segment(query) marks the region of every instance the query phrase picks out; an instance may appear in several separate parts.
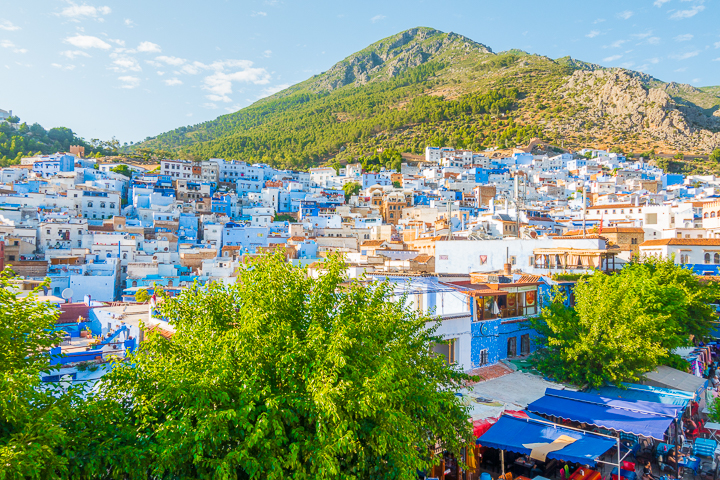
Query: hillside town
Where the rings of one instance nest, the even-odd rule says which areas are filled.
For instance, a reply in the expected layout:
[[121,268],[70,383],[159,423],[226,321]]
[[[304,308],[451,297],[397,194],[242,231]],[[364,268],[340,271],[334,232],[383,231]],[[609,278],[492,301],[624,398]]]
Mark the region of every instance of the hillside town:
[[[720,267],[720,177],[668,174],[645,160],[594,149],[553,155],[518,152],[505,156],[428,145],[424,159],[404,160],[398,172],[381,167],[367,172],[360,163],[295,171],[223,159],[201,161],[165,160],[151,166],[128,163],[97,163],[77,148],[51,155],[23,158],[20,165],[0,169],[3,185],[0,194],[1,260],[14,272],[13,285],[27,294],[48,278],[39,299],[55,304],[59,312],[57,326],[66,339],[50,352],[57,370],[42,381],[95,382],[112,369],[113,361],[132,353],[151,331],[172,339],[175,327],[154,308],[158,293],[174,298],[187,289],[218,282],[231,285],[249,260],[271,252],[319,277],[327,259],[339,254],[350,279],[390,282],[397,300],[403,299],[426,316],[443,341],[432,349],[448,363],[480,379],[459,393],[469,405],[479,447],[467,450],[463,462],[505,475],[505,462],[497,451],[521,452],[504,431],[542,430],[542,418],[528,427],[526,410],[536,413],[624,432],[621,456],[606,460],[624,472],[626,450],[647,448],[641,437],[666,441],[678,432],[667,412],[649,411],[657,420],[649,431],[617,416],[617,409],[632,418],[633,401],[664,403],[679,396],[673,415],[682,415],[685,408],[704,408],[706,380],[702,376],[716,353],[709,347],[680,349],[698,375],[662,366],[641,384],[628,386],[632,396],[608,387],[592,393],[576,392],[572,386],[528,373],[524,361],[536,348],[537,331],[525,320],[537,316],[553,290],[563,291],[572,305],[574,281],[580,274],[598,270],[610,273],[641,257],[671,258],[698,276],[716,276]],[[599,434],[582,436],[575,448],[584,453],[542,465],[516,454],[515,463],[522,475],[558,475],[564,464],[595,465],[602,472],[601,457],[617,445],[610,436]],[[446,456],[432,477],[460,479],[457,460]],[[627,405],[613,405],[606,395],[627,397]],[[576,435],[568,423],[558,434]],[[598,412],[588,412],[582,402],[595,404]]]

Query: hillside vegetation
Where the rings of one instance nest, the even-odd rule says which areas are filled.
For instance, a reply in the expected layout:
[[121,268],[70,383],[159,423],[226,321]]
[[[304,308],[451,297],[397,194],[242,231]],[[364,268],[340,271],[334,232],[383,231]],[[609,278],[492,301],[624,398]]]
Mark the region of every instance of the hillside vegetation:
[[116,154],[120,143],[116,140],[105,142],[94,139],[89,142],[77,136],[71,129],[64,127],[51,128],[47,130],[37,123],[30,125],[26,123],[20,123],[19,117],[11,117],[6,121],[0,121],[0,166],[4,167],[19,164],[22,157],[44,154],[49,154],[61,151],[68,151],[71,144],[85,147],[86,156]]
[[305,168],[329,162],[345,162],[386,149],[418,154],[429,144],[477,150],[495,147],[504,148],[527,144],[535,136],[559,150],[582,146],[619,147],[628,152],[651,151],[670,153],[705,154],[720,146],[720,87],[698,89],[685,84],[665,83],[640,72],[606,68],[566,57],[557,60],[516,50],[494,54],[490,48],[460,35],[416,27],[380,41],[332,66],[329,70],[234,113],[200,124],[176,129],[133,146],[127,153],[156,150],[183,158],[206,159],[214,156],[295,168]]

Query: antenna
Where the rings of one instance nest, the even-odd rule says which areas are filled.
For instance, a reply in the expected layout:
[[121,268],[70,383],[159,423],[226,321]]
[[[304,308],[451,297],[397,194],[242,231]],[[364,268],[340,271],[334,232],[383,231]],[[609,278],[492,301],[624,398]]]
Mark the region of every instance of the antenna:
[[72,289],[71,288],[67,288],[63,290],[61,294],[62,298],[66,300],[71,300],[74,293]]

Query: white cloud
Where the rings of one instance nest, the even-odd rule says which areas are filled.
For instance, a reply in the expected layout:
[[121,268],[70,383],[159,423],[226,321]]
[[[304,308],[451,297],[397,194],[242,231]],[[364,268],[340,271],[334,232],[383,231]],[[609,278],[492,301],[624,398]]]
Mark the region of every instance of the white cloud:
[[677,42],[691,41],[694,37],[692,34],[683,34],[675,37],[674,36],[674,40]]
[[138,46],[136,50],[139,52],[148,53],[160,53],[161,49],[159,45],[148,41],[142,41]]
[[124,23],[127,27],[132,28],[136,25],[133,20],[129,19],[125,19],[124,22]]
[[600,18],[596,19],[593,23],[593,24],[597,24],[600,23],[605,22],[605,19],[603,18]]
[[270,50],[265,50],[263,53],[264,57],[268,58],[272,55],[272,51]]
[[253,17],[257,17],[260,16],[264,17],[267,16],[267,12],[261,11],[256,11],[258,12],[254,12],[250,15]]
[[75,67],[76,66],[71,64],[65,65],[58,64],[56,63],[52,63],[51,66],[64,70],[73,70]]
[[22,54],[27,53],[27,50],[23,48],[18,48],[12,41],[8,40],[1,40],[0,43],[0,47],[5,48],[12,49],[14,53],[17,53]]
[[650,37],[652,34],[652,30],[649,30],[649,31],[642,33],[638,33],[630,35],[635,38],[642,39],[644,39]]
[[711,61],[720,61],[720,57],[717,58]]
[[628,41],[625,40],[617,40],[610,45],[610,47],[614,48],[618,48],[622,46],[622,45]]
[[8,31],[14,31],[19,30],[22,28],[20,27],[15,25],[11,22],[7,20],[3,20],[1,21],[0,22],[0,29]]
[[111,45],[97,37],[85,35],[75,35],[75,36],[66,38],[65,42],[70,44],[76,47],[86,49],[91,48],[110,49]]
[[653,64],[656,64],[660,62],[660,59],[656,57],[649,59],[648,61]]
[[621,58],[622,58],[622,55],[613,55],[603,59],[604,62],[612,62]]
[[160,62],[162,62],[166,64],[175,66],[179,66],[185,63],[186,59],[170,56],[159,56],[154,59]]
[[80,56],[86,57],[90,57],[90,55],[86,52],[79,50],[68,50],[60,52],[60,56],[64,56],[70,59],[73,59]]
[[715,43],[714,42],[714,47],[716,48],[720,48],[720,41]]
[[109,57],[114,59],[111,67],[109,68],[117,72],[122,72],[131,71],[138,72],[142,70],[137,60],[132,57],[122,54],[112,53]]
[[209,68],[200,62],[195,61],[191,64],[186,64],[181,67],[179,73],[186,74],[195,75],[199,73],[203,69]]
[[601,34],[600,33],[600,32],[596,30],[593,30],[586,34],[586,37],[591,38],[593,38]]
[[103,6],[97,7],[85,4],[79,5],[69,1],[69,6],[65,7],[59,14],[61,16],[73,19],[88,18],[98,18],[111,13],[111,10],[109,6]]
[[664,4],[670,1],[671,0],[654,0],[656,1],[652,4],[655,6],[660,8]]
[[204,103],[202,106],[209,109],[217,109],[218,107],[216,104],[212,103]]
[[289,87],[291,85],[289,84],[279,84],[281,85],[271,86],[273,87],[268,87],[262,90],[260,95],[259,98],[263,98],[272,95],[285,89]]
[[164,80],[164,83],[169,86],[174,86],[181,85],[183,82],[177,78],[171,78]]
[[233,113],[241,109],[243,105],[237,104],[231,106],[225,107],[225,110],[229,112],[229,113]]
[[690,9],[684,10],[679,10],[674,12],[670,17],[670,19],[677,19],[675,20],[681,19],[690,18],[694,16],[706,8],[702,5],[693,5]]
[[692,52],[687,52],[683,54],[678,54],[670,55],[670,58],[672,58],[676,60],[684,60],[697,56],[701,52],[697,51],[690,51]]
[[[228,103],[232,100],[229,95],[233,93],[233,83],[251,83],[259,85],[263,85],[268,83],[270,79],[269,73],[263,68],[253,67],[253,62],[246,60],[226,60],[212,63],[207,67],[216,71],[212,74],[204,78],[202,89],[211,93],[206,97],[213,101],[222,101]],[[235,71],[227,72],[230,68]]]
[[119,80],[124,83],[122,84],[120,88],[128,89],[132,89],[138,87],[140,84],[140,80],[138,77],[132,76],[122,76],[117,78]]
[[633,16],[634,12],[630,11],[631,10],[627,10],[617,14],[617,17],[622,19],[627,20]]
[[370,19],[372,23],[375,23],[386,18],[386,16],[384,15],[380,15],[380,14],[375,16]]

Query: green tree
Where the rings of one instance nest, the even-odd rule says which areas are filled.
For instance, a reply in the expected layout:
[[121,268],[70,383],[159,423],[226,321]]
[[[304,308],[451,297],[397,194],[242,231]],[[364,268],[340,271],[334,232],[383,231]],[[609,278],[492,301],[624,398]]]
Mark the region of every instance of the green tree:
[[129,178],[132,178],[132,171],[128,165],[122,164],[112,168],[111,171],[125,176]]
[[50,369],[48,350],[60,341],[59,334],[53,330],[57,316],[57,309],[49,303],[36,301],[36,295],[42,293],[41,285],[28,296],[21,296],[11,283],[12,272],[7,267],[0,275],[0,371],[0,430],[0,478],[54,478],[67,472],[67,459],[60,453],[68,440],[67,431],[59,424],[69,409],[64,395],[49,386],[40,387],[40,374]]
[[20,122],[20,118],[19,117],[15,115],[10,115],[12,116],[7,117],[6,121],[11,124],[17,124]]
[[[131,361],[117,366],[103,383],[102,398],[114,398],[126,412],[119,436],[132,432],[132,442],[115,454],[113,461],[132,459],[132,470],[138,478],[297,479],[364,478],[415,479],[417,468],[426,468],[439,460],[431,456],[429,448],[437,445],[457,454],[473,438],[467,410],[454,394],[469,378],[432,353],[433,331],[426,328],[428,320],[401,301],[389,301],[393,290],[388,284],[365,285],[357,281],[347,283],[344,264],[337,256],[324,263],[325,271],[317,280],[277,255],[260,259],[239,274],[238,283],[226,286],[220,282],[189,288],[178,297],[159,303],[163,315],[172,321],[176,331],[171,340],[151,334]],[[101,466],[114,476],[121,476],[122,470],[111,465]]]
[[138,289],[135,295],[135,301],[141,303],[145,303],[149,301],[151,297],[150,296],[147,290],[148,289]]
[[672,259],[664,260],[650,259],[625,266],[619,274],[607,275],[598,270],[578,281],[575,287],[575,308],[566,308],[564,295],[557,293],[538,318],[531,319],[531,323],[541,336],[537,341],[543,348],[537,358],[537,366],[545,374],[580,385],[587,384],[592,386],[638,379],[639,375],[660,364],[673,361],[670,352],[676,347],[690,344],[691,335],[701,339],[707,336],[715,319],[714,310],[708,305],[717,295],[717,285],[701,285],[690,270],[675,265]]
[[354,195],[358,195],[362,186],[356,182],[348,182],[343,185],[343,189],[345,196],[345,200],[347,201]]
[[394,188],[402,188],[402,186],[401,182],[397,181],[393,181],[392,184]]
[[720,163],[720,148],[717,148],[713,150],[709,157],[709,160]]

